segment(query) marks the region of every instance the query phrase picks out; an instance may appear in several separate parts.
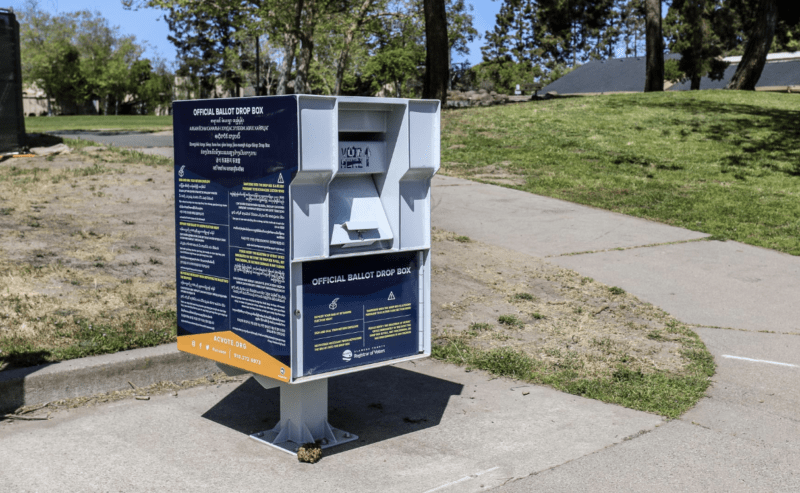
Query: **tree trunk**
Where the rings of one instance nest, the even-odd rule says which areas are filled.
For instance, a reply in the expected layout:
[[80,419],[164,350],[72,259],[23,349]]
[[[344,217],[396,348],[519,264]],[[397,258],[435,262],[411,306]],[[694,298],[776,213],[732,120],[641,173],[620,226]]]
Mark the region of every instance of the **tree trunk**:
[[305,10],[302,19],[302,28],[299,35],[301,47],[297,66],[294,90],[295,94],[300,94],[307,93],[309,89],[308,84],[309,75],[313,54],[313,45],[316,20],[316,4],[314,0],[305,0]]
[[302,19],[304,4],[304,0],[296,0],[295,11],[291,25],[287,24],[283,27],[285,28],[284,41],[284,56],[281,65],[281,69],[276,92],[277,96],[286,94],[289,77],[294,60]]
[[450,63],[450,54],[447,30],[447,23],[445,9],[445,0],[424,0],[424,8],[426,43],[426,67],[423,86],[423,99],[437,99],[441,101],[441,106],[444,107],[446,103]]
[[774,37],[777,18],[777,0],[759,0],[757,15],[757,21],[748,36],[743,57],[726,89],[747,90],[754,90],[763,70]]
[[308,90],[308,78],[313,52],[313,44],[311,36],[304,35],[301,40],[301,46],[296,73],[294,89],[295,94],[305,94]]
[[280,73],[277,85],[276,95],[285,95],[287,91],[287,86],[293,63],[297,42],[297,38],[295,34],[291,33],[284,34],[284,54],[280,69]]
[[701,76],[696,74],[691,77],[691,83],[690,90],[700,90]]
[[664,66],[661,5],[661,0],[645,0],[646,22],[646,80],[644,92],[650,92],[663,91],[664,83]]
[[362,26],[367,13],[372,6],[374,0],[363,0],[357,15],[348,27],[345,33],[343,47],[337,62],[335,83],[333,91],[334,95],[340,95],[342,88],[342,83],[346,66],[349,60],[349,53],[354,37],[354,32]]
[[348,62],[350,45],[353,38],[353,31],[348,31],[345,35],[344,46],[337,61],[337,63],[333,93],[335,95],[340,95],[341,93],[344,74],[347,62]]

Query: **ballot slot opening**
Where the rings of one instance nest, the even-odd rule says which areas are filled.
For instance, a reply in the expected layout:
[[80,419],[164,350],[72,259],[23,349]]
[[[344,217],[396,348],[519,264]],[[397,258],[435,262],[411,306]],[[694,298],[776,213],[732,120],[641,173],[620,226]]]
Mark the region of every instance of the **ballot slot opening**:
[[331,256],[337,253],[348,253],[361,249],[377,250],[390,248],[394,237],[374,179],[375,175],[385,174],[388,167],[386,156],[386,111],[377,110],[361,111],[340,110],[337,154],[338,170],[329,187],[330,235]]

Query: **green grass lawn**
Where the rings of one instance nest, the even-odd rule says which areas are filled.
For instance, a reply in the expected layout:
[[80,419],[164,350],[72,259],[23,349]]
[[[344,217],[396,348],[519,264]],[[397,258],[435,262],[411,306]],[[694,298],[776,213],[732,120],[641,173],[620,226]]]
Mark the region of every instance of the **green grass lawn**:
[[151,132],[172,129],[172,116],[131,115],[105,116],[82,115],[77,116],[31,117],[25,117],[25,124],[26,132],[33,133],[51,132],[69,130],[122,130]]
[[442,120],[442,173],[504,184],[522,190],[628,214],[711,234],[718,239],[731,239],[800,256],[800,96],[793,94],[761,93],[737,91],[690,91],[566,98],[504,106],[443,111]]

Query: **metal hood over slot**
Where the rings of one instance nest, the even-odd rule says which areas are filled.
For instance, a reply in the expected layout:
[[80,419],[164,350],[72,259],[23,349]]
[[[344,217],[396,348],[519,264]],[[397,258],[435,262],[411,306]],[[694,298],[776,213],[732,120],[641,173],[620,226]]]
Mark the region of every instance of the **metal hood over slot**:
[[341,176],[331,182],[329,190],[330,220],[330,245],[346,248],[368,246],[378,241],[393,239],[393,235],[376,187],[370,175],[355,175],[353,176]]

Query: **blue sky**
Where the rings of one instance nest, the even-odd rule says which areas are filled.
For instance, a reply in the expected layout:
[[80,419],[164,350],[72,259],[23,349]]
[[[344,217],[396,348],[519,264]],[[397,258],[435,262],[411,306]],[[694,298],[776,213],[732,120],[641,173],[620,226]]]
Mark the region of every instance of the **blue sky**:
[[[166,21],[159,19],[163,15],[161,11],[150,9],[144,9],[137,11],[123,10],[121,0],[107,0],[101,1],[93,0],[40,0],[40,8],[52,13],[85,10],[99,11],[114,26],[118,26],[123,34],[134,34],[139,42],[148,41],[149,47],[145,56],[152,56],[158,54],[170,62],[175,60],[176,53],[174,47],[167,39],[169,31]],[[502,0],[473,0],[466,2],[473,5],[474,26],[482,36],[488,30],[493,29],[496,15],[502,4]],[[467,59],[473,65],[481,62],[481,56],[480,48],[484,39],[479,39],[470,44],[470,54]],[[12,0],[0,1],[0,6],[9,6],[16,10],[20,10],[24,4],[24,0]],[[453,59],[454,63],[464,61],[463,59]]]

